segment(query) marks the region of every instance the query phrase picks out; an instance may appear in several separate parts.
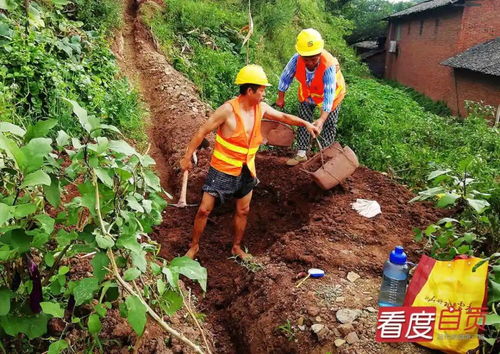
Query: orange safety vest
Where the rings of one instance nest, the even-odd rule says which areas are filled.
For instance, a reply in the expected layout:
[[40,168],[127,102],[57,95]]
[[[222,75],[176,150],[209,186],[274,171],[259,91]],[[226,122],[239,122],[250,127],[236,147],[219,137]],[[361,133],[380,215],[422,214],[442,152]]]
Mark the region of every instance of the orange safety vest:
[[263,115],[260,103],[255,107],[254,126],[251,135],[248,139],[246,133],[242,117],[240,111],[239,96],[227,102],[232,105],[236,120],[236,129],[231,137],[223,137],[222,133],[222,129],[219,125],[215,141],[215,145],[210,165],[217,170],[224,173],[235,176],[239,176],[245,163],[253,176],[256,177],[255,160],[255,156],[263,139],[261,133],[261,122]]
[[306,67],[303,58],[299,55],[297,62],[295,77],[299,82],[298,98],[300,102],[304,102],[309,96],[318,105],[322,103],[324,98],[324,90],[323,75],[326,69],[334,65],[336,69],[336,83],[335,98],[331,110],[333,111],[340,103],[343,99],[346,93],[345,81],[340,69],[338,60],[325,50],[323,50],[320,57],[320,61],[316,70],[310,86],[306,83]]

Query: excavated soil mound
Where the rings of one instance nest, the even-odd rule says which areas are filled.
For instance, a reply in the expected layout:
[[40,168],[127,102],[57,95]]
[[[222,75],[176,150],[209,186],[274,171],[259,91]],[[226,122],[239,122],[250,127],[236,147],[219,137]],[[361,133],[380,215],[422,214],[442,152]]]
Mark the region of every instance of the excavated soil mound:
[[[341,353],[420,353],[428,350],[409,344],[381,344],[374,341],[376,322],[375,310],[382,266],[392,248],[397,245],[405,245],[411,261],[418,261],[420,246],[412,242],[413,227],[423,227],[443,216],[441,212],[424,203],[408,204],[413,195],[404,187],[395,183],[384,175],[362,167],[340,185],[329,191],[320,190],[299,167],[289,168],[285,166],[285,152],[259,152],[257,166],[260,183],[255,189],[244,243],[255,257],[254,262],[245,267],[229,258],[232,238],[232,216],[235,202],[230,202],[216,209],[209,218],[201,243],[199,262],[209,270],[207,294],[199,294],[198,310],[207,315],[205,324],[214,339],[216,353]],[[149,136],[163,186],[176,195],[180,185],[178,163],[189,139],[210,112],[209,106],[201,102],[193,85],[169,65],[154,43],[151,35],[139,20],[137,6],[130,0],[123,31],[117,35],[114,50],[124,73],[136,83],[150,112]],[[161,255],[169,259],[183,254],[187,251],[196,208],[178,209],[169,205],[164,213],[164,221],[152,235],[162,246]],[[201,189],[208,167],[210,149],[199,152],[199,165],[191,172],[188,190],[188,203],[198,203],[201,198]],[[350,205],[358,198],[378,200],[382,208],[382,214],[370,219],[358,215]],[[307,280],[299,287],[295,286],[305,270],[312,267],[326,270],[325,278]],[[352,326],[340,324],[336,318],[340,309],[351,309],[357,314]],[[361,278],[351,281],[346,279],[347,272],[356,272]],[[333,341],[343,338],[348,342],[337,347]],[[140,353],[156,352],[144,345]],[[167,350],[183,351],[179,344]]]

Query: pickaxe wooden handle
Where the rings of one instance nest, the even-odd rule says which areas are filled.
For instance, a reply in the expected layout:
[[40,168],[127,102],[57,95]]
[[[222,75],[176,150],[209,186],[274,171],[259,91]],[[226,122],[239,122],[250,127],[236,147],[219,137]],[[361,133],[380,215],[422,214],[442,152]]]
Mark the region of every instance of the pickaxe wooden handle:
[[186,207],[187,205],[186,198],[187,194],[187,190],[188,174],[189,174],[188,170],[185,170],[183,173],[182,184],[181,190],[180,197],[177,204],[175,205],[178,207]]

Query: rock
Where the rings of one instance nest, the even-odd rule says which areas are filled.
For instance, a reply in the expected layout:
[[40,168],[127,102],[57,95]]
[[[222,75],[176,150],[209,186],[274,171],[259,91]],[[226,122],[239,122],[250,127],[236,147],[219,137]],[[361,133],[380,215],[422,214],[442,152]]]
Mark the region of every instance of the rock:
[[315,317],[320,313],[320,309],[318,307],[314,306],[309,306],[307,309],[308,314],[313,317]]
[[337,329],[340,333],[342,337],[344,337],[350,333],[354,331],[354,328],[351,323],[345,323],[347,324],[342,324],[337,327]]
[[345,298],[341,296],[336,298],[336,302],[344,302],[345,300]]
[[336,312],[336,316],[337,320],[341,323],[349,323],[353,322],[356,318],[358,318],[361,313],[362,312],[358,309],[340,309],[340,310]]
[[317,316],[315,319],[316,322],[321,322],[322,320],[320,316]]
[[347,274],[347,279],[351,282],[353,283],[360,278],[360,275],[352,271]]
[[304,323],[304,317],[301,316],[297,321],[298,326],[302,326]]
[[305,325],[298,325],[298,327],[301,331],[305,331],[306,327]]
[[375,309],[376,308],[371,307],[367,307],[364,309],[371,313],[374,313],[378,311]]
[[358,342],[359,340],[358,336],[356,332],[350,332],[345,338],[345,341],[346,339],[347,343],[352,344]]
[[318,334],[317,332],[317,336],[320,342],[324,341],[328,339],[329,339],[331,333],[329,329],[326,327],[325,326]]
[[336,327],[335,329],[334,327],[333,332],[336,337],[338,337],[342,336],[342,335],[338,329]]
[[342,339],[336,339],[334,342],[334,343],[337,348],[341,346],[346,343],[346,341]]
[[317,334],[322,331],[325,327],[325,325],[321,324],[314,324],[311,326],[311,330],[315,333]]

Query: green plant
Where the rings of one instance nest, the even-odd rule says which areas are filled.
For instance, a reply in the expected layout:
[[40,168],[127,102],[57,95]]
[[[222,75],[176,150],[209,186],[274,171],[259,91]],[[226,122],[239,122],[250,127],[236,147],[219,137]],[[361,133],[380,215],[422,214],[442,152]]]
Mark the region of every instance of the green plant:
[[[68,97],[84,104],[90,113],[98,115],[108,123],[118,126],[122,131],[137,140],[145,140],[140,116],[141,114],[136,93],[131,89],[126,80],[118,78],[118,69],[102,28],[98,30],[86,28],[83,22],[69,19],[67,15],[75,3],[64,0],[58,0],[52,5],[48,2],[27,1],[29,17],[22,7],[12,8],[0,14],[0,118],[26,128],[40,120],[57,119],[58,128],[72,134],[81,134],[81,127],[74,119],[68,106],[59,97]],[[106,16],[116,19],[119,11],[115,9]],[[104,26],[104,22],[96,15],[97,23]],[[94,0],[92,4],[103,3]],[[117,2],[106,0],[105,3]]]
[[[119,308],[122,315],[139,336],[144,332],[147,313],[164,328],[199,352],[199,347],[167,325],[162,319],[162,315],[171,315],[182,307],[183,302],[178,283],[181,274],[196,281],[206,291],[207,273],[197,262],[185,257],[176,258],[168,262],[157,257],[159,246],[147,237],[153,226],[162,222],[161,213],[166,204],[161,195],[162,191],[158,178],[151,169],[155,161],[150,157],[139,153],[124,140],[113,138],[122,135],[117,128],[90,114],[75,101],[65,100],[70,105],[84,133],[81,138],[74,137],[62,130],[58,131],[55,138],[48,137],[57,122],[53,120],[43,120],[26,129],[8,122],[0,122],[0,274],[0,329],[3,343],[30,346],[36,351],[44,351],[53,338],[47,335],[47,322],[56,317],[66,325],[60,340],[50,343],[50,350],[55,353],[65,348],[64,334],[69,328],[86,329],[94,346],[100,346],[99,335],[103,319],[111,308]],[[88,276],[74,275],[69,260],[89,258],[94,272]],[[103,132],[108,132],[109,137],[103,136]]]
[[[428,240],[427,246],[431,246],[431,256],[440,259],[452,259],[459,254],[474,254],[473,243],[478,244],[477,251],[484,251],[484,245],[497,247],[499,242],[495,238],[496,228],[495,215],[487,213],[490,207],[489,202],[485,199],[490,197],[490,194],[480,192],[474,189],[475,180],[468,175],[467,170],[473,159],[467,159],[461,162],[462,174],[458,176],[451,174],[451,170],[437,170],[430,173],[427,179],[438,185],[420,192],[410,202],[426,200],[432,198],[436,199],[436,206],[441,208],[453,206],[461,212],[459,220],[451,218],[444,218],[435,223],[430,225],[424,230],[416,229],[416,240],[421,241],[425,236]],[[491,240],[493,244],[486,242]]]
[[489,345],[489,353],[494,353],[496,348],[498,350],[498,343],[500,336],[500,253],[497,252],[486,258],[481,262],[476,265],[474,270],[488,260],[490,269],[488,277],[488,304],[490,307],[490,312],[486,317],[486,331],[481,336],[485,343],[483,353],[486,349],[486,345]]
[[277,326],[277,328],[289,341],[293,341],[295,338],[295,333],[289,320],[287,318],[287,321],[283,324],[279,326]]
[[494,106],[484,104],[484,102],[482,101],[478,102],[467,100],[465,100],[465,104],[466,110],[467,111],[469,115],[480,117],[484,119],[490,119],[494,118],[494,117],[496,110]]

